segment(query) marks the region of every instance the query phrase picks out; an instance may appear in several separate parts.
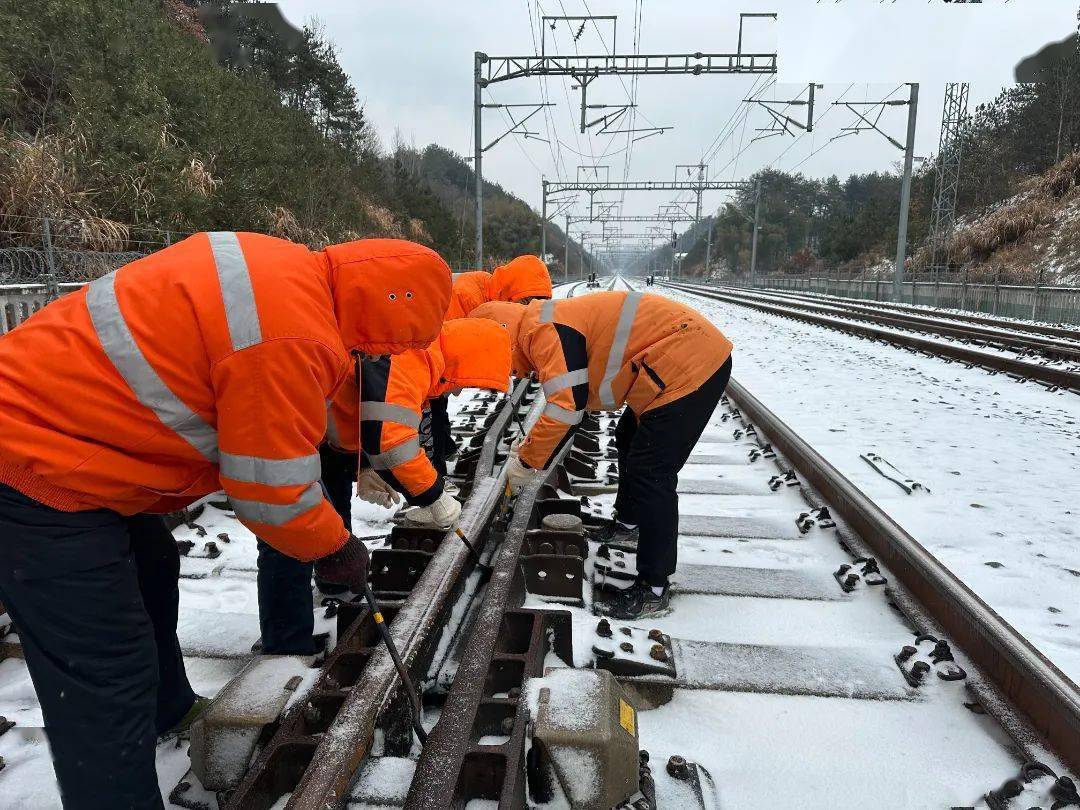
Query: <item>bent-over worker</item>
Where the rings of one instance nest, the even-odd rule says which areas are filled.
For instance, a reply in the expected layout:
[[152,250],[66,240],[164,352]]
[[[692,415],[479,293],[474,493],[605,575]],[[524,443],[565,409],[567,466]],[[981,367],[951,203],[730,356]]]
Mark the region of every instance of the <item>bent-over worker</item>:
[[387,354],[425,346],[438,335],[451,291],[450,269],[435,251],[401,240],[366,240],[330,246],[321,252],[257,233],[200,233],[123,267],[54,302],[0,339],[0,597],[14,620],[39,699],[65,808],[162,808],[155,767],[156,736],[188,718],[194,702],[176,635],[179,561],[174,541],[159,516],[223,488],[241,522],[285,554],[316,563],[325,579],[358,588],[366,577],[367,553],[323,495],[317,447],[326,431],[327,404],[355,364],[349,353]]
[[[459,502],[444,489],[444,480],[420,445],[418,430],[428,400],[471,387],[506,392],[510,377],[510,341],[505,329],[489,320],[468,318],[445,322],[439,336],[429,347],[362,362],[360,398],[353,377],[343,382],[333,400],[329,418],[327,442],[323,445],[323,480],[341,461],[325,463],[329,453],[340,460],[357,453],[362,439],[364,468],[360,472],[356,493],[361,499],[387,508],[399,502],[402,494],[410,506],[403,514],[410,524],[443,529],[451,528],[462,510]],[[258,562],[259,615],[264,653],[313,655],[312,566],[284,555],[260,542]],[[319,581],[319,589],[326,593],[325,584]]]
[[[527,254],[515,258],[506,264],[497,267],[490,273],[480,270],[458,274],[454,277],[450,304],[446,316],[447,320],[468,317],[475,308],[490,301],[502,301],[524,304],[536,299],[551,299],[552,285],[547,265],[537,256]],[[446,397],[432,399],[430,411],[433,452],[433,460],[438,468],[444,469],[446,460],[456,454],[456,447],[450,429]]]
[[616,518],[597,539],[637,553],[637,580],[611,603],[607,611],[615,618],[631,619],[658,613],[669,605],[668,578],[676,569],[678,528],[677,476],[717,406],[730,377],[732,343],[700,313],[667,297],[636,292],[600,292],[577,298],[533,302],[526,308],[496,303],[486,304],[473,314],[498,321],[510,331],[515,376],[536,372],[548,401],[541,416],[507,463],[508,480],[513,491],[546,467],[589,410],[613,411],[626,405],[615,432],[620,483],[615,504]]
[[[397,501],[399,492],[410,506],[402,515],[409,523],[443,529],[451,529],[460,513],[462,505],[444,489],[444,480],[420,446],[418,431],[425,407],[433,400],[458,393],[469,387],[506,393],[510,379],[510,341],[506,330],[488,320],[466,318],[445,322],[438,340],[428,347],[394,356],[365,361],[361,380],[360,415],[360,443],[370,467],[361,471],[356,492],[362,500],[386,506]],[[333,402],[332,418],[344,447],[352,450],[356,445],[356,433],[345,426],[356,426],[356,393],[348,382]]]

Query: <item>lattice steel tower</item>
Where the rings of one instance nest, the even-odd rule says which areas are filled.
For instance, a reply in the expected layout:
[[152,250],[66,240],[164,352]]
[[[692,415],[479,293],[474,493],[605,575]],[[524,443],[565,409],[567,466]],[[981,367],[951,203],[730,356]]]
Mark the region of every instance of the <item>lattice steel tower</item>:
[[930,268],[936,281],[942,269],[948,269],[949,259],[947,241],[955,225],[956,205],[962,154],[962,129],[967,118],[969,87],[968,83],[950,83],[946,86],[935,182],[935,187],[930,228],[931,261]]

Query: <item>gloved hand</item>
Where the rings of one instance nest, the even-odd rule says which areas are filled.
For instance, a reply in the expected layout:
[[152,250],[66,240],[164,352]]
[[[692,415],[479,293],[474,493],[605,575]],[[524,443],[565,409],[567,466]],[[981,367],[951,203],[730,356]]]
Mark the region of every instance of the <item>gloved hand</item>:
[[367,579],[369,560],[368,550],[362,541],[351,535],[345,544],[337,551],[315,562],[315,573],[318,578],[333,584],[343,585],[353,592],[362,592]]
[[357,495],[361,500],[387,508],[401,501],[401,496],[373,470],[365,469],[359,475],[357,483]]
[[412,525],[429,527],[448,530],[455,524],[461,512],[461,504],[450,494],[443,492],[438,499],[428,506],[407,508],[402,514],[406,522]]
[[521,447],[524,442],[525,438],[524,436],[519,436],[512,441],[509,447],[509,452],[512,454],[517,455]]
[[507,459],[505,467],[507,475],[507,482],[512,496],[517,496],[528,481],[539,474],[539,471],[533,469],[523,464],[516,452],[511,452]]

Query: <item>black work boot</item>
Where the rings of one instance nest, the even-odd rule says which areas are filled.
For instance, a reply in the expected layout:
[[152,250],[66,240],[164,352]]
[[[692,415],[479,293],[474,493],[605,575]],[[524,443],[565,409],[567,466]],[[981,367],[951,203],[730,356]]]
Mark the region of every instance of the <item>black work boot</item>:
[[662,594],[657,595],[647,583],[639,579],[631,586],[615,596],[612,600],[600,606],[600,612],[613,618],[624,620],[634,620],[642,618],[664,615],[670,611],[670,586],[665,586]]
[[[638,527],[629,528],[616,520],[612,520],[608,525],[589,533],[588,539],[599,542],[611,549],[632,553],[636,553],[639,536],[639,531]],[[602,552],[601,556],[605,556]]]

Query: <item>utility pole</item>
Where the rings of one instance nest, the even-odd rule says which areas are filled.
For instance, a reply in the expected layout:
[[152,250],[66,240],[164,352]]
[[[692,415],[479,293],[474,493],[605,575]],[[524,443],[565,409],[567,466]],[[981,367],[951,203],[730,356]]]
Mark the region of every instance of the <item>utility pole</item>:
[[[909,99],[905,101],[893,100],[854,102],[835,101],[834,106],[844,106],[856,116],[858,120],[855,125],[842,128],[841,135],[835,136],[832,140],[869,129],[875,130],[904,154],[904,167],[902,181],[896,257],[894,265],[893,294],[895,300],[901,301],[910,201],[910,196],[919,87],[919,83],[909,83]],[[908,110],[906,142],[902,144],[882,130],[878,125],[886,106],[906,106]],[[859,111],[857,107],[872,108],[866,115]],[[876,107],[877,113],[874,118],[869,117]]]
[[750,286],[752,289],[755,285],[757,250],[759,228],[761,193],[761,181],[759,177],[755,187],[755,203],[753,224],[751,256],[750,275]]
[[546,252],[547,210],[547,205],[548,197],[547,190],[548,180],[542,179],[542,217],[541,228],[540,251],[540,260],[545,262]]
[[570,237],[570,217],[568,213],[566,216],[564,262],[564,282],[568,282],[569,274]]
[[481,91],[483,86],[481,82],[482,66],[487,57],[482,52],[476,51],[474,55],[474,160],[473,165],[475,177],[475,265],[477,269],[483,269],[483,194],[482,161],[483,150],[482,137],[482,110]]
[[894,301],[901,302],[906,256],[906,247],[910,202],[911,183],[919,90],[919,83],[911,83],[908,107],[907,134],[905,149],[904,169],[901,192],[897,247],[894,272]]
[[711,260],[711,249],[713,228],[715,221],[715,217],[710,219],[707,231],[706,247],[704,271],[704,275],[707,281],[709,275],[709,268]]

